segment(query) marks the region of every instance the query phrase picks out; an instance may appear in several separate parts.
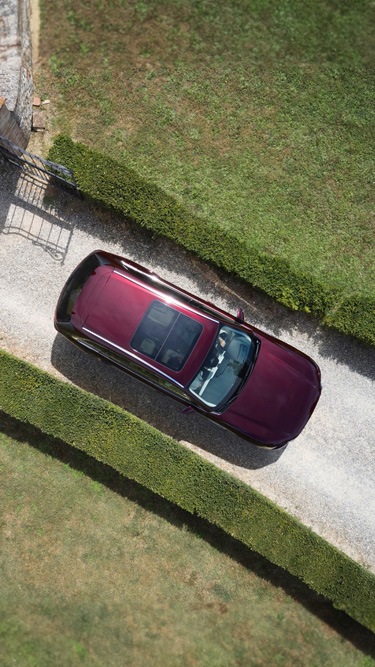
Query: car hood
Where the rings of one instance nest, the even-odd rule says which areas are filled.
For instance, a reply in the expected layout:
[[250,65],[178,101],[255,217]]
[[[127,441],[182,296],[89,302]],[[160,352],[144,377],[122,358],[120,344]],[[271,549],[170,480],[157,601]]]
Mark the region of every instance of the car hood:
[[320,396],[321,389],[319,368],[313,360],[282,342],[261,338],[259,354],[252,373],[237,397],[220,416],[220,421],[268,447],[281,445],[296,437],[303,429],[310,417]]

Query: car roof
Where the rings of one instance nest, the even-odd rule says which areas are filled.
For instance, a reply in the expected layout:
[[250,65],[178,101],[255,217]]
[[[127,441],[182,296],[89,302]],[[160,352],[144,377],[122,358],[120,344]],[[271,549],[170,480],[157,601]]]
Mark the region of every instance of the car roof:
[[[215,337],[219,321],[178,299],[178,289],[175,296],[163,287],[163,282],[159,279],[151,285],[140,276],[135,276],[125,269],[104,265],[98,267],[86,283],[76,302],[73,316],[75,326],[83,331],[88,337],[112,348],[125,357],[135,358],[142,364],[152,368],[164,375],[166,374],[183,386],[188,384],[197,371],[208,352]],[[131,345],[132,338],[143,317],[153,301],[159,301],[190,317],[201,325],[202,329],[198,340],[181,370],[175,371],[153,360]]]

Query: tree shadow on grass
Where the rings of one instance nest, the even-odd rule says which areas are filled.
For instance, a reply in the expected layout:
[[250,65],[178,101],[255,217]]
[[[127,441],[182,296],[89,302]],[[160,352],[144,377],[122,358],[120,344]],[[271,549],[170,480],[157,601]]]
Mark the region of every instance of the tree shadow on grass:
[[231,537],[221,529],[198,517],[192,515],[154,493],[145,487],[132,480],[128,479],[109,466],[70,446],[63,442],[45,434],[34,427],[18,421],[0,411],[0,431],[21,442],[27,442],[30,446],[84,474],[121,496],[135,502],[146,511],[154,513],[166,520],[178,529],[186,529],[218,550],[272,585],[283,589],[285,593],[302,605],[311,613],[328,625],[344,639],[350,642],[359,650],[375,659],[374,634],[352,619],[346,613],[334,609],[330,601],[310,589],[299,580]]

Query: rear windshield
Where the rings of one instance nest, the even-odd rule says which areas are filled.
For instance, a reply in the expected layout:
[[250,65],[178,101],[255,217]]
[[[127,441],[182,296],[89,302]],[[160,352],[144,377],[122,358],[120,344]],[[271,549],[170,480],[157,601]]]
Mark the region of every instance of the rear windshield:
[[157,362],[175,371],[181,370],[192,351],[203,329],[202,325],[186,315],[160,301],[155,300],[150,305],[135,332],[130,342],[132,348]]
[[57,320],[64,322],[69,322],[70,320],[74,305],[83,287],[90,277],[100,265],[97,255],[94,254],[89,256],[82,262],[78,266],[71,275],[65,285],[59,299],[56,314]]

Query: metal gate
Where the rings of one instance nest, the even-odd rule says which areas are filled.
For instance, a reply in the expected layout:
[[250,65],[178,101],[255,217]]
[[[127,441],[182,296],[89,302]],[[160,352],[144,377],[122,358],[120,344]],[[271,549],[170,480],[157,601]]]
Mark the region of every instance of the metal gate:
[[72,170],[56,163],[51,162],[40,157],[29,153],[21,148],[14,145],[5,138],[0,135],[0,153],[6,160],[19,167],[26,173],[30,174],[36,178],[47,183],[52,183],[70,191],[77,196],[81,196],[73,174]]

